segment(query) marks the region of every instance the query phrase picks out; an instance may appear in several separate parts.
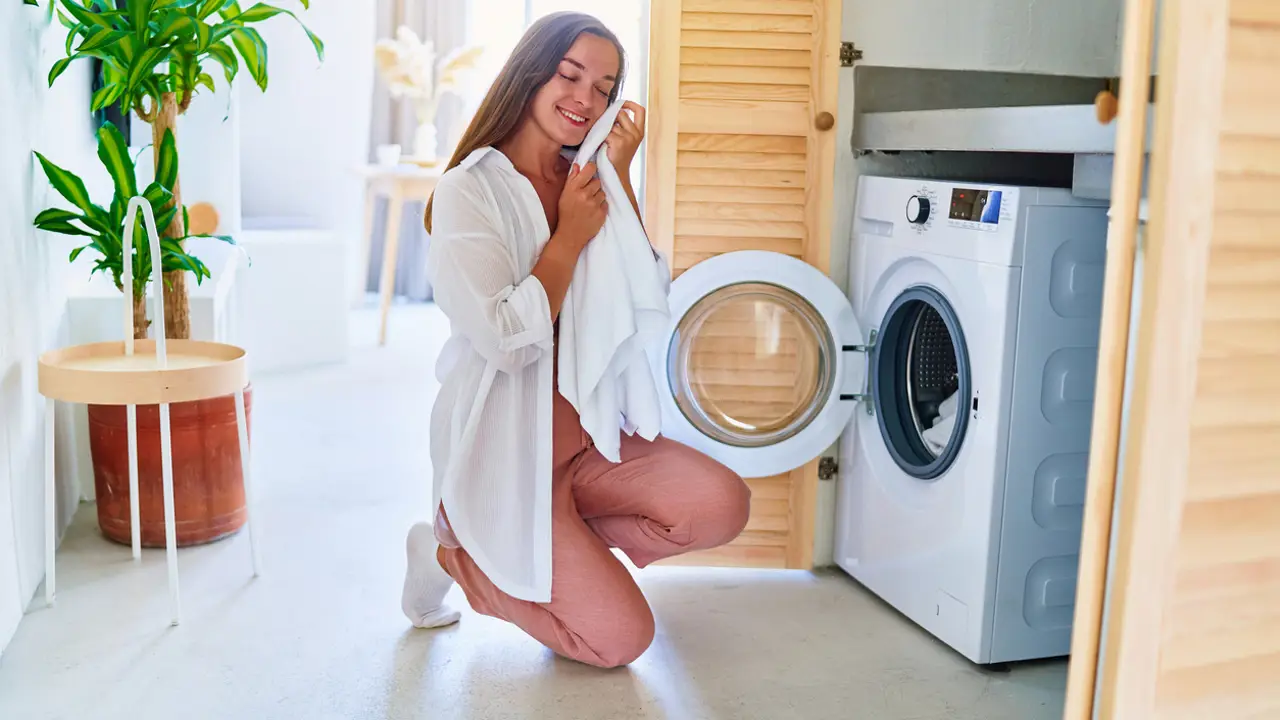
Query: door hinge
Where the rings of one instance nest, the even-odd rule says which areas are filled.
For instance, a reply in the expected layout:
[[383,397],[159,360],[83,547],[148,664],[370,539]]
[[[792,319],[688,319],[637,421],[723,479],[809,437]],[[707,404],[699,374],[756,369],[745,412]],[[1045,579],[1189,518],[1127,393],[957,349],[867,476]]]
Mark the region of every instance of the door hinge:
[[839,58],[841,67],[852,67],[854,63],[863,59],[863,51],[859,49],[851,42],[842,42],[840,46]]
[[818,476],[821,481],[829,481],[836,478],[838,471],[838,464],[835,458],[829,457],[822,457],[819,462],[818,471]]

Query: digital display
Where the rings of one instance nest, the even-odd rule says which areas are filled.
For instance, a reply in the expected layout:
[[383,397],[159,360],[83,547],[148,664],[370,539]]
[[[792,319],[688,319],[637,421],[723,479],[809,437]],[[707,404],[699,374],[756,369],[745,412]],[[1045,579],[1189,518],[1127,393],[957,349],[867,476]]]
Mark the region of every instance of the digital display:
[[950,219],[994,225],[999,223],[1001,204],[1001,190],[980,190],[961,188],[952,189],[949,214]]

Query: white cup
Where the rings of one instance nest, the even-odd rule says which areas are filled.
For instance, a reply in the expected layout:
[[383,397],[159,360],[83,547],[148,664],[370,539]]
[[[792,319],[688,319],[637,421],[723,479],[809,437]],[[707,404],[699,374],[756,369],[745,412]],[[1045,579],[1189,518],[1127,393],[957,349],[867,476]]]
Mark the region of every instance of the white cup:
[[386,145],[381,145],[376,148],[376,155],[377,161],[380,165],[389,167],[398,165],[400,161],[402,153],[402,147],[398,144],[390,144]]

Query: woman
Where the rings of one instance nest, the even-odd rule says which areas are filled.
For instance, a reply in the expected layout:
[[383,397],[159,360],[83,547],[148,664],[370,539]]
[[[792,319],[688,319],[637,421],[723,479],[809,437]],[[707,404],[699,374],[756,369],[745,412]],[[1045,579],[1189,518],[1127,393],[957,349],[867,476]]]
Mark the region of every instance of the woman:
[[[457,621],[458,613],[441,603],[455,580],[477,612],[510,621],[560,655],[604,668],[627,664],[644,652],[652,641],[655,622],[644,597],[611,548],[621,549],[638,567],[688,551],[723,545],[739,534],[747,522],[750,494],[744,482],[730,470],[690,448],[659,436],[654,442],[623,435],[620,464],[612,464],[595,451],[572,406],[555,389],[556,321],[580,252],[602,227],[608,209],[592,163],[576,168],[566,157],[620,93],[624,70],[622,45],[597,19],[579,13],[559,13],[535,22],[514,50],[465,133],[427,209],[426,224],[432,235],[428,268],[437,303],[451,321],[452,333],[436,368],[442,387],[431,416],[431,453],[435,477],[435,523],[414,525],[407,540],[409,566],[401,605],[417,627],[436,627]],[[607,156],[625,182],[643,135],[645,110],[628,102],[607,139]],[[633,190],[626,191],[638,215]]]

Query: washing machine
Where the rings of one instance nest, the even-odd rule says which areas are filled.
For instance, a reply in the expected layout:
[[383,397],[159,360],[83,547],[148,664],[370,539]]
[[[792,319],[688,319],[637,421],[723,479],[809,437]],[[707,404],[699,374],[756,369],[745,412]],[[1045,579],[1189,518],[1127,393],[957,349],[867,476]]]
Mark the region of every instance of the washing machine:
[[715,256],[690,268],[671,285],[671,326],[650,353],[663,410],[663,434],[710,454],[748,479],[773,476],[804,465],[841,440],[837,481],[835,559],[837,565],[912,621],[977,664],[991,664],[1067,655],[1070,644],[1101,311],[1107,220],[1105,204],[1074,198],[1068,190],[863,176],[858,183],[848,296],[815,267],[776,252],[742,251]]

